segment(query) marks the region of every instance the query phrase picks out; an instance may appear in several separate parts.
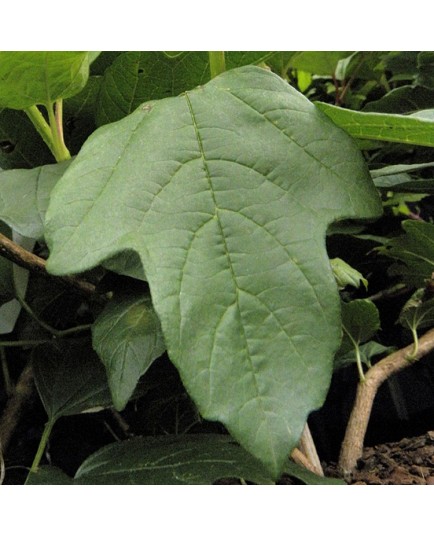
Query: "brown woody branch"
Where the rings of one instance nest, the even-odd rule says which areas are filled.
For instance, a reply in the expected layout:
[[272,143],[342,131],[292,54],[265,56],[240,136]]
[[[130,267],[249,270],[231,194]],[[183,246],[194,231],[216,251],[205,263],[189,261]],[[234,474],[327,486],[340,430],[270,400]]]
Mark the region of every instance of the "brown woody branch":
[[[33,272],[41,274],[48,277],[53,277],[46,270],[46,261],[40,257],[26,250],[0,233],[0,255],[6,258],[16,264]],[[95,296],[96,292],[95,286],[89,282],[73,276],[62,276],[57,278],[69,286],[71,286],[78,290],[82,293],[89,296]]]
[[394,374],[404,369],[428,354],[434,349],[434,329],[431,329],[420,338],[417,352],[413,355],[414,349],[413,344],[399,350],[378,362],[365,374],[365,381],[359,383],[357,390],[355,402],[352,410],[341,449],[339,460],[339,467],[342,474],[347,477],[355,470],[358,459],[362,457],[364,440],[373,404],[377,391],[384,381]]

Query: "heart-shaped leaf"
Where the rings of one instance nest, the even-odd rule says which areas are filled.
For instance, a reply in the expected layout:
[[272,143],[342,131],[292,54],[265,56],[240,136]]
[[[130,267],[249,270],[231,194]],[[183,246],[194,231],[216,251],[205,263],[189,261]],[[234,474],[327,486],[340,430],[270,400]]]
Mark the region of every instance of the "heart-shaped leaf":
[[115,409],[122,410],[132,395],[140,377],[146,372],[155,359],[165,352],[165,345],[159,320],[154,310],[149,296],[142,292],[125,292],[113,298],[98,317],[92,327],[93,341],[93,346],[106,368],[110,388]]
[[104,368],[98,358],[87,345],[79,341],[58,341],[55,345],[45,345],[35,348],[33,356],[33,367],[36,386],[49,419],[53,423],[62,416],[75,415],[85,411],[91,411],[110,407],[112,403]]
[[49,104],[60,98],[67,98],[79,92],[86,84],[89,72],[89,53],[85,52],[15,52],[0,52],[0,107],[16,109],[24,109],[36,104]]
[[381,215],[381,204],[361,155],[352,140],[321,113],[316,107],[279,77],[258,67],[246,67],[226,72],[203,87],[176,97],[147,103],[121,121],[101,128],[92,135],[54,190],[46,219],[46,236],[51,252],[47,268],[54,274],[82,272],[127,249],[139,253],[150,287],[153,303],[159,317],[170,357],[180,372],[184,384],[205,418],[222,421],[241,444],[265,463],[274,475],[278,474],[288,453],[296,445],[309,412],[323,404],[333,368],[333,355],[339,346],[341,333],[339,296],[324,245],[327,225],[335,219],[373,217]]

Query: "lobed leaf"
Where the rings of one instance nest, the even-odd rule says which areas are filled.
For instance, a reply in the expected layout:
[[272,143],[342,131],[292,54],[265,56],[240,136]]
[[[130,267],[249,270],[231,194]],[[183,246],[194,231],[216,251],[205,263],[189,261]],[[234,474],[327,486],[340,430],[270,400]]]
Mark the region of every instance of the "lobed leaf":
[[325,233],[330,221],[347,218],[375,218],[381,214],[381,204],[361,155],[352,140],[287,83],[270,72],[253,66],[228,71],[200,88],[177,97],[147,103],[121,121],[99,129],[92,135],[53,192],[46,220],[50,255],[47,267],[53,275],[84,271],[124,251],[134,250],[140,256],[170,356],[204,418],[223,422],[233,436],[250,452],[263,461],[274,476],[279,473],[288,454],[297,443],[309,412],[323,403],[330,382],[334,354],[340,343],[340,308],[338,292],[325,248]]

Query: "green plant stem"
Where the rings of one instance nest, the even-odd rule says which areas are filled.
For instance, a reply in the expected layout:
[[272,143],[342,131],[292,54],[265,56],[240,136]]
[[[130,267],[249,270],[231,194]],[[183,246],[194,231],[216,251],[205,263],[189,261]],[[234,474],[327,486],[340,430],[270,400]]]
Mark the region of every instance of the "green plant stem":
[[226,67],[225,62],[225,52],[216,52],[210,51],[209,54],[210,70],[211,78],[213,78],[226,71]]
[[55,422],[54,420],[49,420],[46,424],[35,456],[29,473],[33,473],[37,472],[40,462],[47,446],[50,435]]
[[36,105],[34,105],[24,110],[27,115],[34,126],[52,153],[56,158],[55,147],[52,131],[49,125],[46,121],[43,115]]
[[59,162],[71,159],[69,151],[65,145],[63,137],[62,116],[62,99],[56,101],[56,113],[54,112],[54,108],[51,102],[47,107],[49,122],[52,134],[54,151],[53,153],[58,163]]

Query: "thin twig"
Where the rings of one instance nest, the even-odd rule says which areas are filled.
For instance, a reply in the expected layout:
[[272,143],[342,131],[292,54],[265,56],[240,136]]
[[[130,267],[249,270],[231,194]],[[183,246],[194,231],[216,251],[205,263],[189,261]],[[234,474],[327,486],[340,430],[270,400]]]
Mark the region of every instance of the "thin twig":
[[[16,264],[33,272],[41,274],[48,277],[54,277],[46,271],[46,261],[38,256],[26,250],[0,233],[0,255],[6,258]],[[70,286],[89,296],[96,297],[96,287],[89,282],[74,276],[62,276],[57,278]]]
[[431,329],[420,338],[418,348],[415,353],[413,344],[398,350],[380,361],[370,368],[365,375],[365,381],[359,383],[357,390],[355,402],[352,410],[341,449],[339,460],[339,469],[344,476],[350,475],[355,469],[358,459],[362,457],[364,440],[374,400],[378,390],[384,381],[394,374],[406,368],[434,350],[434,329]]

